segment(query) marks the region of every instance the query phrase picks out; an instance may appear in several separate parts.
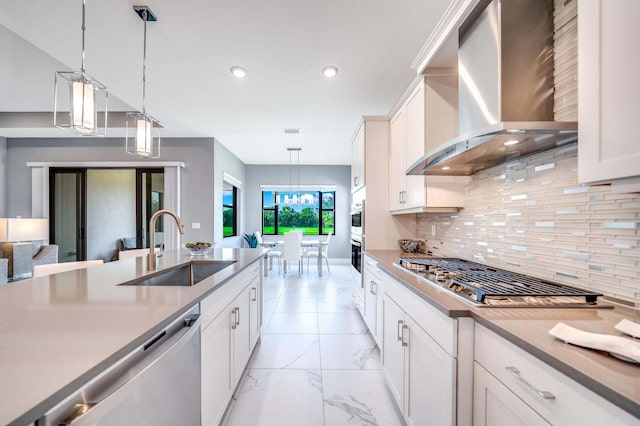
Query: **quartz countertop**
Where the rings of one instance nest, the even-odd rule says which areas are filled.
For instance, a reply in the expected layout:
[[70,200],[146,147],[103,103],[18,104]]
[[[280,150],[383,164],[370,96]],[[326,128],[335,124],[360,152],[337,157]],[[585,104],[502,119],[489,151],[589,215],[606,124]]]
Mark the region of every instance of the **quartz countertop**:
[[[221,248],[211,250],[205,258],[191,257],[183,250],[166,251],[158,260],[156,272],[147,272],[146,257],[127,259],[102,265],[0,285],[0,424],[26,424],[34,421],[41,415],[79,387],[154,335],[250,264],[261,258],[265,250]],[[237,262],[191,287],[166,286],[119,286],[119,284],[194,262],[216,261],[228,260]]]
[[417,295],[446,315],[453,317],[471,317],[476,321],[532,355],[538,358],[612,403],[640,418],[640,365],[620,360],[602,352],[565,344],[552,336],[547,332],[559,322],[590,332],[622,335],[613,327],[623,318],[640,323],[640,311],[617,306],[612,309],[584,308],[504,308],[476,307],[459,300],[447,291],[424,282],[394,266],[401,254],[400,250],[368,250],[364,253],[379,261],[378,267],[404,284]]

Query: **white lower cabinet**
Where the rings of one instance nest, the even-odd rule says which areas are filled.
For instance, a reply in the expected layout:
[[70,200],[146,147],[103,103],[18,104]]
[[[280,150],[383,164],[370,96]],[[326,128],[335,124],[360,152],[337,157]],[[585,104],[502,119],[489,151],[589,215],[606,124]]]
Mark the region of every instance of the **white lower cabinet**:
[[232,340],[232,317],[233,307],[229,306],[214,321],[201,331],[201,360],[202,424],[207,425],[217,424],[223,415],[232,392],[231,378],[232,350],[231,346]]
[[383,353],[383,366],[387,380],[392,392],[403,412],[405,419],[409,425],[454,425],[456,421],[456,360],[447,353],[393,300],[385,294],[383,301],[383,334],[384,338]]
[[543,425],[547,424],[562,425],[605,425],[609,426],[626,425],[640,425],[640,419],[634,417],[568,377],[476,322],[475,329],[475,347],[473,421],[473,425]]
[[222,418],[232,394],[242,375],[260,334],[260,292],[261,278],[259,260],[214,293],[201,301],[201,313],[204,319],[201,330],[201,394],[202,402],[201,423],[208,426],[217,425]]
[[451,425],[456,424],[456,397],[455,393],[456,375],[456,360],[448,354],[410,317],[405,316],[407,338],[405,355],[407,386],[405,409],[405,414],[408,424],[417,426],[426,425]]

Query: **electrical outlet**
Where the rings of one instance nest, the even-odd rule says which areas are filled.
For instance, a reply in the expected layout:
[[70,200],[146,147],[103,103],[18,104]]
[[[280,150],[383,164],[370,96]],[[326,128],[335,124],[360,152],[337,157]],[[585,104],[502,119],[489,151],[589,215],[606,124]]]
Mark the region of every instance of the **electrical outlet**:
[[436,229],[436,225],[431,225],[431,236],[435,237],[437,234]]
[[200,227],[200,223],[192,223],[191,226],[192,229],[200,229],[201,225]]

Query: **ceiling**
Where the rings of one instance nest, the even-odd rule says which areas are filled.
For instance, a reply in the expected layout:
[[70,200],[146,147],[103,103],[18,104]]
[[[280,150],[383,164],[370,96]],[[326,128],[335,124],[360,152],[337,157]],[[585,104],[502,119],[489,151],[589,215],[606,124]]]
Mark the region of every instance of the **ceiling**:
[[[287,146],[301,146],[300,164],[350,164],[350,141],[363,115],[386,115],[417,73],[410,67],[451,0],[233,0],[149,0],[147,4],[159,19],[147,25],[147,111],[163,124],[162,137],[215,137],[246,164],[286,164],[289,160]],[[79,69],[81,60],[81,0],[0,0],[0,51],[8,53],[0,69],[0,137],[70,137],[69,133],[37,120],[53,109],[54,71]],[[131,8],[138,0],[86,0],[86,71],[109,88],[109,111],[140,110],[142,101],[142,62],[143,22]],[[233,77],[229,70],[235,64],[244,67],[249,73],[242,81]],[[322,68],[328,65],[338,66],[338,74],[333,80],[322,76]],[[125,136],[122,128],[110,128],[107,136]],[[300,128],[300,135],[285,135],[282,128]]]

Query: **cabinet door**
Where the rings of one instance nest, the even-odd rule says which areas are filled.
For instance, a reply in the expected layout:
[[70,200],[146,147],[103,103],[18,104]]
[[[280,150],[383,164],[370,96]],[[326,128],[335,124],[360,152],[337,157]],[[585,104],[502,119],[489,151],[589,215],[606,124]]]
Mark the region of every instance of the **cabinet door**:
[[405,191],[404,148],[404,142],[405,136],[404,132],[405,120],[404,109],[402,108],[391,118],[390,122],[389,171],[389,210],[397,210],[403,208],[404,204]]
[[543,418],[514,394],[480,365],[474,362],[474,390],[473,413],[473,422],[474,426],[506,426],[529,425],[550,425]]
[[405,349],[402,343],[402,328],[404,324],[404,311],[391,299],[384,295],[383,298],[383,340],[384,342],[382,350],[383,354],[383,367],[388,384],[395,399],[400,407],[404,407],[405,372],[404,374],[405,358]]
[[407,378],[405,416],[409,424],[417,426],[426,425],[454,425],[456,408],[456,360],[447,354],[410,316],[405,315],[408,328],[405,339],[407,343],[406,376]]
[[578,177],[580,183],[599,182],[628,177],[640,176],[640,147],[634,134],[634,125],[640,115],[640,78],[640,60],[634,40],[640,40],[640,3],[636,0],[593,0],[578,2],[578,60],[579,122]]
[[242,292],[234,301],[231,305],[232,309],[231,315],[232,319],[233,341],[233,386],[237,384],[243,372],[251,353],[250,336],[250,310],[251,286],[247,286]]
[[[403,173],[416,161],[425,154],[425,93],[423,84],[419,84],[406,101],[405,106],[405,147]],[[406,193],[403,208],[421,207],[425,205],[425,180],[424,176],[405,176]]]
[[218,424],[225,410],[232,391],[231,377],[232,373],[231,357],[232,323],[231,307],[227,307],[217,318],[201,331],[201,407],[202,425],[209,426]]

